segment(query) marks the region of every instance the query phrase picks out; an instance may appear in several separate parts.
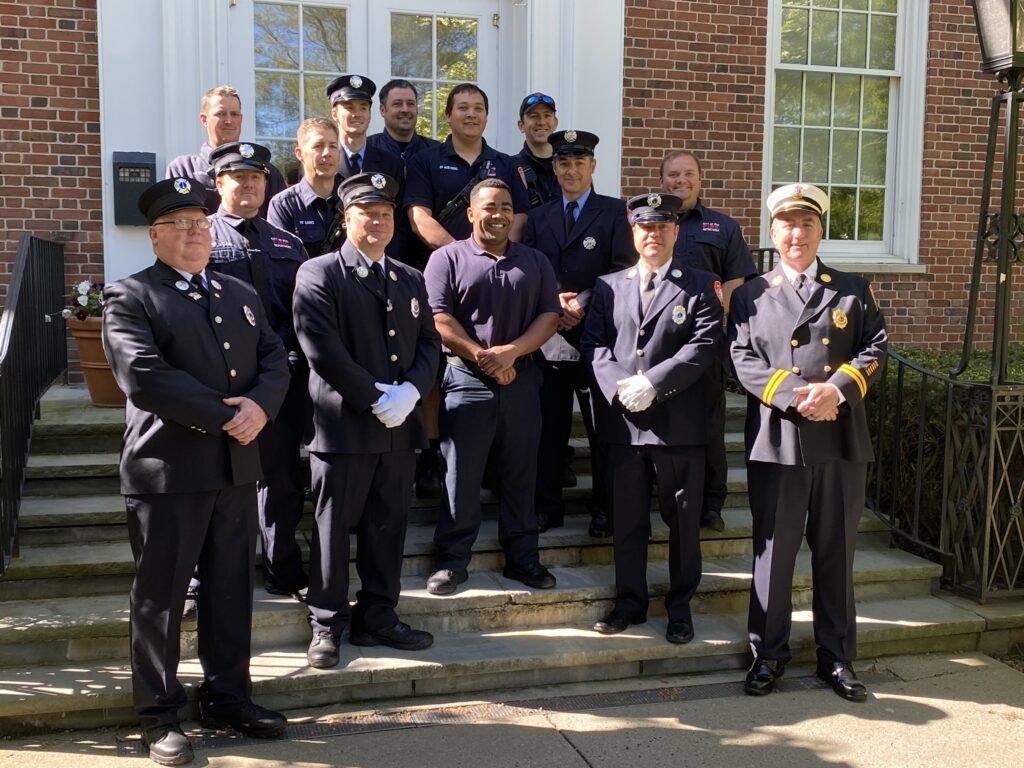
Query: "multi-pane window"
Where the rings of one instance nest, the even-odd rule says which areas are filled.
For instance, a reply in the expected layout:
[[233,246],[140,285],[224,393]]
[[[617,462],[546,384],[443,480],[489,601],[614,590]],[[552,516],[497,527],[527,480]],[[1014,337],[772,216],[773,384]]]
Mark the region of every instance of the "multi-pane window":
[[450,132],[444,112],[448,94],[453,86],[462,82],[477,82],[478,24],[477,19],[431,14],[415,14],[392,12],[390,19],[391,47],[391,76],[408,80],[414,84],[419,92],[419,112],[417,132],[443,140]]
[[256,141],[271,148],[274,162],[284,172],[297,165],[294,157],[295,133],[300,122],[307,117],[330,115],[330,106],[325,93],[326,84],[348,69],[347,31],[348,21],[346,8],[302,2],[255,2],[254,7],[255,97]]
[[781,0],[781,17],[774,74],[774,96],[771,123],[771,188],[795,181],[817,184],[829,193],[832,207],[826,222],[826,239],[880,244],[890,236],[892,202],[887,194],[895,167],[894,145],[889,141],[897,113],[901,74],[897,67],[898,0]]

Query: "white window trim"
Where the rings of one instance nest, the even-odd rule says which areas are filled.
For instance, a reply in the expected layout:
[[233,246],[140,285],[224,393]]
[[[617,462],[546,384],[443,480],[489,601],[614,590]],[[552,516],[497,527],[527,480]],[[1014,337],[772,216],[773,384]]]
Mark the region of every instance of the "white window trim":
[[[824,241],[822,248],[831,259],[838,262],[885,264],[916,264],[919,260],[923,150],[930,0],[900,0],[897,27],[897,71],[901,72],[898,96],[898,109],[890,111],[889,151],[896,151],[896,162],[890,165],[886,180],[887,206],[885,228],[890,234],[887,241],[879,243],[848,243],[837,240]],[[776,63],[780,57],[781,0],[771,0],[768,26],[765,93],[762,187],[762,200],[766,199],[771,190],[772,148]],[[770,245],[768,211],[761,206],[761,244]],[[865,70],[848,70],[860,74],[876,74]]]

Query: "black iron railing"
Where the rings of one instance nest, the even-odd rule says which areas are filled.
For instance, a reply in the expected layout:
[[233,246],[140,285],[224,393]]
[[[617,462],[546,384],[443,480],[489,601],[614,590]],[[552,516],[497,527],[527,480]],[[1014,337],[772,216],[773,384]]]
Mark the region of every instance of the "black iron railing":
[[882,381],[873,387],[868,398],[876,456],[868,477],[868,505],[910,549],[943,564],[943,586],[982,602],[993,596],[1024,594],[1024,518],[1021,505],[1024,494],[1024,387],[960,381],[928,370],[891,351]]
[[0,323],[0,577],[5,573],[11,559],[17,552],[17,522],[33,420],[38,414],[39,399],[52,382],[67,369],[67,351],[64,322],[59,317],[64,301],[64,256],[62,244],[23,235],[20,241],[5,305]]
[[778,255],[778,250],[773,247],[760,247],[751,249],[751,255],[757,267],[758,274],[763,274],[770,271],[774,268]]

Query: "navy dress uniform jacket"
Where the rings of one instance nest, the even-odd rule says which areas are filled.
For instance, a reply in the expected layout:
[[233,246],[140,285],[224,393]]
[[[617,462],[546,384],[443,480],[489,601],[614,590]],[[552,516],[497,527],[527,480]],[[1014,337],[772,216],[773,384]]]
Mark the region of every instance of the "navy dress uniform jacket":
[[[635,268],[598,278],[592,298],[582,341],[583,356],[592,366],[594,379],[605,400],[596,412],[598,429],[611,445],[651,445],[670,446],[703,445],[707,442],[702,376],[718,355],[722,338],[723,310],[715,290],[715,275],[684,267],[674,258],[663,282],[658,286],[647,313],[641,318],[639,270]],[[639,413],[630,413],[617,402],[617,381],[642,372],[655,388],[658,397],[650,407]],[[678,407],[681,401],[689,407]]]
[[[732,295],[729,319],[730,352],[739,381],[749,393],[745,440],[748,460],[798,466],[823,463],[838,459],[859,463],[874,460],[863,401],[869,387],[879,378],[887,349],[887,336],[884,321],[865,278],[827,268],[819,259],[816,281],[805,305],[780,266],[740,287]],[[809,422],[798,415],[794,406],[796,388],[814,382],[834,383],[846,397],[836,421]]]
[[387,297],[380,291],[371,272],[361,277],[358,269],[366,264],[356,247],[346,241],[340,250],[306,262],[298,271],[294,300],[294,327],[310,366],[309,392],[314,404],[314,435],[308,450],[325,453],[381,453],[427,447],[420,404],[401,426],[388,430],[371,411],[371,406],[383,395],[373,384],[412,382],[423,398],[434,387],[440,352],[440,338],[434,324],[421,273],[393,259],[386,259]]
[[[591,192],[568,238],[565,233],[565,221],[561,196],[530,211],[523,239],[524,244],[542,251],[549,259],[555,272],[559,292],[577,292],[577,303],[587,312],[595,284],[600,276],[628,268],[636,263],[637,257],[627,216],[625,203],[618,199]],[[573,328],[558,332],[542,346],[542,355],[549,361],[576,360],[585,324],[581,323]]]
[[233,418],[236,410],[222,402],[223,397],[248,396],[273,419],[287,392],[289,377],[286,352],[269,324],[255,290],[243,282],[207,269],[209,300],[194,300],[195,289],[181,290],[178,285],[185,282],[180,273],[158,260],[153,266],[105,287],[103,344],[117,382],[127,396],[126,424],[121,461],[121,492],[126,495],[202,492],[255,482],[261,478],[258,442],[242,445],[222,431],[222,426]]

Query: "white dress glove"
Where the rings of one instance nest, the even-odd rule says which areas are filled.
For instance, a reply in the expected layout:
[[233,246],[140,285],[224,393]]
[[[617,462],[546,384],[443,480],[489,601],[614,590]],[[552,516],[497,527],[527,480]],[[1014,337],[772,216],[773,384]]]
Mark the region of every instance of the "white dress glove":
[[617,394],[620,402],[628,410],[635,413],[645,410],[653,403],[656,398],[657,394],[653,385],[643,374],[638,374],[616,382],[618,386]]
[[379,383],[375,383],[375,387],[384,394],[372,405],[372,411],[385,427],[394,428],[402,425],[414,408],[420,397],[419,390],[410,382],[405,382],[399,385],[391,385]]

